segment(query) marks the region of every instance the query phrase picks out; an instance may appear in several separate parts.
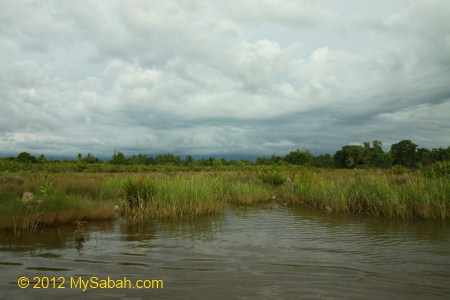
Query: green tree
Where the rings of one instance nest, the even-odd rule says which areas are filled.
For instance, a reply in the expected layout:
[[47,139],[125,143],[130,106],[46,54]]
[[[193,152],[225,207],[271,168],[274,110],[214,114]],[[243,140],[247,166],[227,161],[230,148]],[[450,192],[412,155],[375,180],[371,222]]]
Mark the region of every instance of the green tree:
[[253,163],[252,161],[248,160],[242,160],[238,159],[236,160],[232,160],[227,163],[229,165],[240,167],[252,165]]
[[200,166],[211,166],[212,164],[212,160],[207,159],[203,158],[202,158],[195,160],[195,165]]
[[384,168],[389,168],[393,165],[393,161],[392,154],[389,152],[387,152],[383,154],[381,158],[381,164],[378,166]]
[[144,154],[139,153],[138,155],[134,155],[128,160],[130,164],[148,165],[150,164],[150,160],[148,156]]
[[419,167],[424,166],[431,164],[430,152],[431,151],[425,148],[418,148],[416,154],[417,164]]
[[346,145],[336,152],[333,157],[335,161],[337,166],[341,168],[353,168],[364,165],[365,150],[362,146],[356,145]]
[[26,152],[22,152],[16,157],[16,161],[24,163],[36,163],[37,161],[36,157],[32,156],[30,153]]
[[114,153],[111,160],[110,161],[111,164],[120,165],[122,165],[127,164],[127,160],[125,156],[122,152],[115,150],[114,149]]
[[291,164],[298,165],[309,165],[312,161],[314,157],[307,149],[302,150],[296,149],[298,150],[292,151],[283,158],[283,160]]
[[48,161],[42,153],[37,159],[37,163],[44,164],[42,163],[47,163]]
[[260,165],[275,165],[281,163],[283,160],[284,159],[279,156],[272,155],[271,157],[257,157],[255,163],[255,164]]
[[403,140],[395,144],[392,144],[390,151],[392,155],[393,161],[394,164],[401,165],[410,168],[415,168],[417,165],[417,152],[416,154],[417,145],[413,143],[409,140]]
[[318,156],[314,158],[314,159],[312,162],[312,166],[320,168],[335,168],[336,166],[335,160],[333,158],[330,154],[322,154]]
[[190,166],[194,164],[194,162],[195,162],[193,157],[191,155],[187,155],[184,160],[184,165]]
[[213,158],[212,165],[216,167],[221,166],[227,165],[226,164],[226,160],[223,158]]
[[173,155],[173,154],[168,153],[166,154],[160,154],[155,157],[155,163],[161,165],[181,165],[181,158],[178,156]]
[[443,148],[433,148],[430,152],[429,157],[431,162],[443,161],[447,161],[450,160],[450,145],[449,147],[445,149]]
[[363,145],[363,151],[362,164],[367,167],[382,167],[383,165],[383,160],[384,152],[382,148],[382,142],[378,140],[373,140],[372,145],[368,142],[364,142]]
[[84,157],[84,162],[88,164],[95,164],[100,162],[100,159],[96,158],[95,156],[90,153],[89,152],[85,158]]
[[278,164],[282,162],[283,160],[283,158],[279,156],[272,155],[270,159],[273,165],[274,164]]
[[273,162],[270,158],[264,157],[257,157],[255,163],[255,164],[260,165],[269,165],[273,164]]

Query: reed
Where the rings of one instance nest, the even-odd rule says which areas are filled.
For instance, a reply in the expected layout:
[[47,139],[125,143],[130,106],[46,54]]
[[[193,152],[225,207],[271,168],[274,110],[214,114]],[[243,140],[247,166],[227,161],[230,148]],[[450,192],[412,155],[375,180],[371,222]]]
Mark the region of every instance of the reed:
[[225,195],[229,203],[233,203],[237,204],[246,205],[266,201],[270,201],[274,197],[274,193],[273,188],[271,188],[266,185],[259,183],[244,183],[238,182],[233,184],[229,184],[226,186]]
[[[174,177],[165,176],[152,178],[152,192],[149,198],[152,200],[142,202],[140,206],[130,206],[126,200],[128,196],[135,192],[129,190],[125,191],[125,198],[122,199],[122,204],[127,223],[135,223],[144,222],[150,218],[169,219],[188,219],[203,215],[214,214],[221,212],[225,206],[226,203],[220,178],[209,174],[196,174],[188,176],[179,175]],[[137,182],[144,179],[133,179]]]
[[382,216],[408,219],[414,217],[430,219],[446,219],[450,217],[450,182],[444,178],[427,179],[412,175],[407,175],[406,179],[399,184],[398,180],[387,176],[368,174],[349,179],[328,179],[319,173],[305,172],[296,175],[292,185],[283,187],[280,197],[292,204],[303,204],[311,206],[317,209],[338,212],[352,212],[374,216]]

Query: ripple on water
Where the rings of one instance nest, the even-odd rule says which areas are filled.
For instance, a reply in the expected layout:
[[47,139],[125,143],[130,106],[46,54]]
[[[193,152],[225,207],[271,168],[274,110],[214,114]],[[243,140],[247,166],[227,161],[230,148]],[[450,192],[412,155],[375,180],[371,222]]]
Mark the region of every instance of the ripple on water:
[[[15,298],[12,289],[19,276],[57,273],[66,276],[82,275],[87,276],[95,275],[100,278],[125,276],[136,279],[151,278],[160,278],[165,280],[167,288],[162,291],[151,291],[149,295],[158,298],[296,299],[300,296],[307,298],[375,299],[388,298],[430,299],[443,297],[450,294],[448,282],[450,275],[450,233],[443,223],[390,220],[357,216],[325,214],[303,210],[294,210],[267,204],[263,208],[230,209],[222,216],[180,222],[156,221],[136,228],[124,227],[119,223],[106,226],[85,226],[90,239],[75,248],[73,229],[61,230],[58,238],[41,236],[38,241],[19,241],[2,239],[0,243],[0,254],[4,256],[0,262],[0,275],[6,279],[0,286],[6,298]],[[102,299],[111,298],[144,298],[141,290],[104,291],[87,291],[86,297]],[[58,298],[56,292],[48,290],[41,293],[42,298]],[[74,291],[64,291],[74,298],[81,296]]]

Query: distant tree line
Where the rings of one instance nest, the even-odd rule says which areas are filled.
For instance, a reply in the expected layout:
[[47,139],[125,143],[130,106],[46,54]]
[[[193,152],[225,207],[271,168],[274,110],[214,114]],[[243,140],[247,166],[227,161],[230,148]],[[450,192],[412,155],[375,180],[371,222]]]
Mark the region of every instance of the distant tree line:
[[[215,157],[195,159],[189,154],[184,158],[170,153],[157,155],[154,157],[143,154],[132,155],[128,157],[122,152],[115,150],[110,160],[106,162],[115,165],[163,165],[186,166],[210,166],[243,165],[253,164],[258,165],[281,165],[286,164],[326,168],[388,168],[395,165],[399,165],[409,168],[417,168],[428,165],[438,161],[450,161],[450,146],[447,148],[434,148],[430,150],[425,148],[418,148],[418,145],[408,140],[403,140],[397,143],[391,145],[390,151],[386,152],[383,151],[381,141],[376,140],[372,142],[365,142],[361,145],[348,145],[344,146],[333,155],[327,154],[323,154],[315,156],[309,151],[305,149],[292,151],[284,156],[258,157],[256,161],[242,160],[227,160]],[[22,152],[16,157],[10,157],[5,159],[25,163],[48,163],[48,161],[43,154],[37,158],[26,152]],[[68,162],[82,164],[93,164],[106,163],[101,160],[90,153],[84,156],[80,152],[74,160],[52,161],[53,162]]]

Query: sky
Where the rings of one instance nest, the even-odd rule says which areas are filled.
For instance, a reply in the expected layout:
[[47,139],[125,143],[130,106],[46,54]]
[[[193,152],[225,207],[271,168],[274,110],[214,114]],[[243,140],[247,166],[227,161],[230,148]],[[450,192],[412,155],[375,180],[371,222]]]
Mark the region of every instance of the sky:
[[0,154],[26,151],[38,155],[73,155],[90,152],[96,155],[113,155],[114,148],[128,155],[140,153],[151,154],[166,153],[204,155],[226,154],[283,155],[296,149],[309,149],[313,154],[334,153],[345,145],[381,140],[385,149],[404,139],[409,139],[423,148],[448,147],[450,142],[450,2],[446,0],[340,0],[277,0],[85,1],[0,0]]

